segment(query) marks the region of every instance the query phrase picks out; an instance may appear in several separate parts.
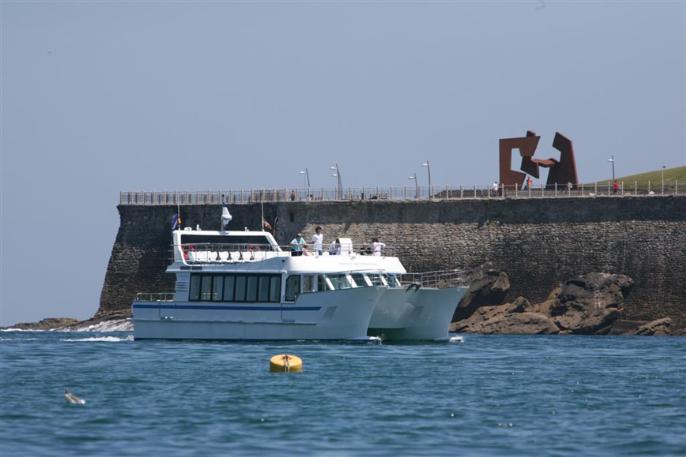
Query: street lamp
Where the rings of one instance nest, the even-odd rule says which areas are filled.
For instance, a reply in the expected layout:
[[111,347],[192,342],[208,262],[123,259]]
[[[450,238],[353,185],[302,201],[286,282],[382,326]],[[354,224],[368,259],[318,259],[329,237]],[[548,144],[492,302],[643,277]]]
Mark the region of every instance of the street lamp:
[[309,197],[310,193],[310,180],[308,167],[303,170],[301,170],[297,173],[304,175],[304,181],[306,185],[308,194],[307,197]]
[[421,164],[423,165],[421,166],[427,167],[428,177],[428,185],[429,187],[428,198],[431,199],[432,193],[431,173],[430,170],[430,164],[429,160],[426,160],[426,162]]
[[614,184],[615,178],[615,159],[613,154],[607,161],[611,163],[612,171],[612,181]]
[[330,170],[335,170],[335,174],[331,175],[337,178],[337,192],[338,196],[337,197],[338,199],[342,199],[343,192],[342,189],[342,182],[340,170],[338,163],[334,163],[336,164],[333,166],[329,166]]
[[664,195],[664,171],[666,167],[665,165],[662,165],[661,172],[661,194]]
[[419,199],[419,186],[417,178],[416,173],[413,173],[413,175],[408,177],[409,180],[414,180],[415,182],[416,191],[415,198],[418,199]]

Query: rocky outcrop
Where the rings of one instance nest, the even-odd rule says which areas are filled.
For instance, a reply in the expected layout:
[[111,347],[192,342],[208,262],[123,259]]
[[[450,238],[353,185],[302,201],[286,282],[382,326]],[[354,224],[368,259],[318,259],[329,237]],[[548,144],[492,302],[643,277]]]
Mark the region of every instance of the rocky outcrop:
[[[633,284],[633,280],[625,275],[596,272],[578,276],[568,281],[550,295],[546,301],[534,305],[522,297],[517,298],[514,302],[501,305],[473,307],[473,311],[465,318],[453,323],[451,327],[451,331],[481,333],[544,334],[566,333],[583,334],[607,334],[621,315],[623,303]],[[655,326],[657,332],[663,328],[664,324]]]
[[486,306],[499,305],[503,303],[506,295],[510,288],[510,282],[507,273],[497,270],[490,264],[485,264],[472,270],[466,274],[466,280],[469,285],[469,289],[461,301],[453,316],[453,321],[458,321],[466,318],[473,314],[479,307]]
[[622,305],[633,284],[633,280],[625,275],[594,272],[575,277],[563,285],[557,298],[551,305],[548,310],[555,323],[562,332],[585,334],[591,334],[608,333],[612,324],[621,317]]
[[664,318],[658,319],[645,324],[641,326],[636,330],[635,335],[657,335],[661,336],[666,335],[671,335],[670,327],[673,321],[668,317]]
[[46,318],[37,322],[29,323],[18,323],[7,328],[25,330],[48,330],[65,328],[79,323],[79,320],[65,317],[61,317],[59,318]]
[[496,333],[519,334],[557,334],[560,330],[547,315],[532,311],[532,307],[528,300],[519,296],[513,303],[497,306],[482,306],[468,318],[453,324],[450,331],[458,332],[491,334]]

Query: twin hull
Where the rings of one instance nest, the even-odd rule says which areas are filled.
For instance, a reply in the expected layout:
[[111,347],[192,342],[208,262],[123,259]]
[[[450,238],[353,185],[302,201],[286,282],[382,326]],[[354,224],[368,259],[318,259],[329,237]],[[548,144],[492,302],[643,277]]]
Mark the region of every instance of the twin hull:
[[246,303],[216,304],[211,302],[151,301],[138,301],[133,304],[134,339],[193,339],[216,340],[366,340],[369,334],[379,335],[386,339],[409,340],[440,340],[448,338],[448,328],[455,308],[467,289],[461,287],[440,289],[405,289],[377,286],[329,291],[299,295],[295,303]]

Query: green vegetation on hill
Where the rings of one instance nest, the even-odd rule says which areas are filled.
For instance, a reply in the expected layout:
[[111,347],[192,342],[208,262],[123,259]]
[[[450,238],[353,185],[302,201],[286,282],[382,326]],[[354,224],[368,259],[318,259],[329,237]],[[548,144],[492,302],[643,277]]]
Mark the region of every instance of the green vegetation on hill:
[[[626,186],[633,186],[635,181],[639,187],[647,187],[649,181],[653,187],[661,184],[662,175],[660,170],[653,171],[616,178],[620,182],[624,182]],[[682,184],[686,187],[686,166],[681,167],[667,168],[664,169],[664,176],[665,184],[673,184],[676,180],[679,184],[680,189]],[[610,180],[605,180],[603,181],[599,181],[599,185],[607,185]]]

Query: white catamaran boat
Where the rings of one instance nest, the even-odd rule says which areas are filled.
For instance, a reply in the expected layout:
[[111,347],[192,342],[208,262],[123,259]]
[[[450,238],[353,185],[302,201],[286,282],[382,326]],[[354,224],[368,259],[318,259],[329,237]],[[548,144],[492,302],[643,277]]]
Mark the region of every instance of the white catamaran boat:
[[350,239],[341,238],[340,251],[337,255],[315,254],[293,256],[290,250],[280,248],[271,234],[263,231],[206,231],[186,229],[173,231],[173,261],[166,271],[176,275],[175,292],[157,294],[139,293],[133,303],[134,339],[268,340],[367,340],[369,334],[397,340],[446,340],[452,315],[467,288],[461,286],[436,288],[418,282],[402,285],[400,278],[406,272],[398,258],[382,255],[364,255],[354,252]]

